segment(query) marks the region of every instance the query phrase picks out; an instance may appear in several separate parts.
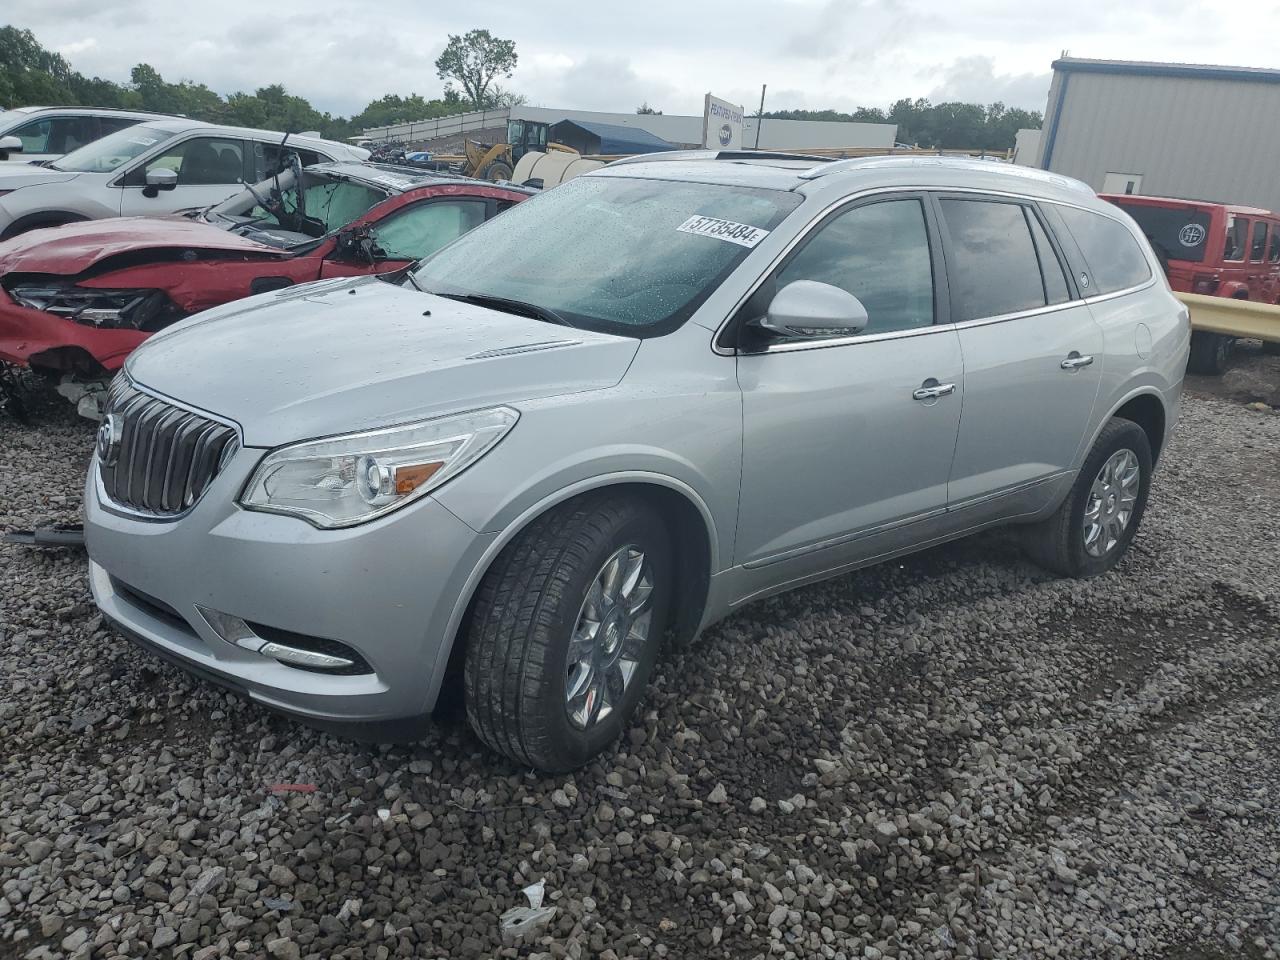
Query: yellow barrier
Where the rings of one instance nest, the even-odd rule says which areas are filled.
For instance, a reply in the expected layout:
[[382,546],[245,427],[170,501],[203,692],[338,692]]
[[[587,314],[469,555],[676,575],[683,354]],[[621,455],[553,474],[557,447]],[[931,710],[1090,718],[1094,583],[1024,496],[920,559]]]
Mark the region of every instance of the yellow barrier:
[[1230,298],[1175,292],[1175,296],[1189,307],[1193,329],[1232,336],[1252,338],[1280,343],[1280,306]]

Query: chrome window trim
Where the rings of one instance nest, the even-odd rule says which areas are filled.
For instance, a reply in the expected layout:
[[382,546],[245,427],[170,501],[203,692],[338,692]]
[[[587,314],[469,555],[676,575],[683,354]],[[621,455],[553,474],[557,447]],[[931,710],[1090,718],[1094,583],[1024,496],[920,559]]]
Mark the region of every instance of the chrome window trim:
[[[895,185],[890,187],[875,187],[844,196],[819,210],[775,256],[728,312],[715,329],[711,341],[712,351],[721,356],[737,356],[742,352],[734,348],[720,346],[718,341],[729,323],[793,249],[807,238],[821,221],[844,206],[873,196],[927,192],[966,193],[1036,203],[1048,203],[1077,209],[1113,220],[1133,234],[1124,220],[1088,206],[1054,198],[972,187],[912,186]],[[820,349],[889,340],[1001,323],[1101,302],[1138,292],[1154,285],[1158,278],[1153,269],[1150,276],[1140,284],[1110,293],[1072,299],[1056,304],[1013,313],[923,327],[819,340],[777,343],[745,355],[752,356],[812,349]]]

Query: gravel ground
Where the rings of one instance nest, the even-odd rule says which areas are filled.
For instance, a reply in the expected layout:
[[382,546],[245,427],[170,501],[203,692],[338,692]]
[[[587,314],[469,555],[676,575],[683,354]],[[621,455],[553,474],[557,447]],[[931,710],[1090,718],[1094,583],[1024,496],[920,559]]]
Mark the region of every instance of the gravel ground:
[[[154,661],[104,627],[88,596],[82,555],[0,548],[0,959],[22,957],[652,957],[1147,957],[1188,960],[1280,957],[1280,479],[1280,414],[1214,398],[1191,398],[1157,481],[1140,541],[1116,573],[1090,582],[1055,581],[1022,561],[1008,534],[992,534],[755,605],[711,631],[695,649],[662,665],[644,709],[615,751],[573,777],[537,778],[484,754],[456,710],[413,748],[360,747],[272,715]],[[0,525],[75,519],[91,429],[58,409],[42,412],[38,430],[0,420]],[[503,944],[498,918],[541,878],[556,916],[524,942]],[[315,785],[314,792],[273,792],[278,784]]]

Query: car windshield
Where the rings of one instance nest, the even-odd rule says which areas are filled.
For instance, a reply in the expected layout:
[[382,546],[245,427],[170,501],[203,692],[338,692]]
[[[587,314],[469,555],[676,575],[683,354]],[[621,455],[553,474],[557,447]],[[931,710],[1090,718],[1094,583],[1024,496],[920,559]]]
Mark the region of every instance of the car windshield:
[[1162,259],[1201,262],[1205,259],[1207,241],[1209,237],[1210,214],[1208,210],[1190,205],[1162,206],[1135,203],[1117,202],[1118,206],[1133,218]]
[[411,277],[417,287],[437,294],[494,298],[534,305],[573,325],[630,336],[655,336],[677,328],[768,232],[801,203],[801,196],[790,192],[736,186],[604,176],[575,178],[511,209],[489,225],[470,232],[425,261]]
[[[209,209],[204,217],[229,230],[279,247],[312,242],[322,226],[324,235],[338,230],[362,216],[375,205],[390,196],[387,191],[366,184],[311,171],[303,171],[306,218],[312,222],[305,230],[297,220],[297,197],[292,170],[280,174],[278,187],[283,206],[276,206],[276,178],[268,178]],[[266,200],[272,204],[272,210],[264,209],[259,200]]]
[[177,132],[140,125],[134,125],[106,136],[67,154],[50,165],[53,169],[70,172],[109,173],[160,143],[167,141],[177,136]]

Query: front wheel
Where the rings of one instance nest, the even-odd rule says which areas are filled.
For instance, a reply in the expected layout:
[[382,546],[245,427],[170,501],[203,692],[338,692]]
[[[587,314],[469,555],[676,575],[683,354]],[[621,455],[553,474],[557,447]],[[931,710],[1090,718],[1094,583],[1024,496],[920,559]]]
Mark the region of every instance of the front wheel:
[[554,508],[516,537],[501,553],[480,586],[468,626],[465,672],[466,705],[469,721],[482,742],[520,764],[551,772],[568,771],[584,764],[618,737],[641,700],[667,624],[672,585],[671,543],[662,518],[644,502],[607,494],[581,497]]
[[1116,417],[1106,424],[1086,459],[1067,497],[1049,520],[1025,528],[1024,544],[1033,561],[1060,575],[1078,578],[1095,576],[1110,570],[1124,555],[1136,534],[1146,507],[1152,468],[1150,445],[1144,429],[1131,421]]

